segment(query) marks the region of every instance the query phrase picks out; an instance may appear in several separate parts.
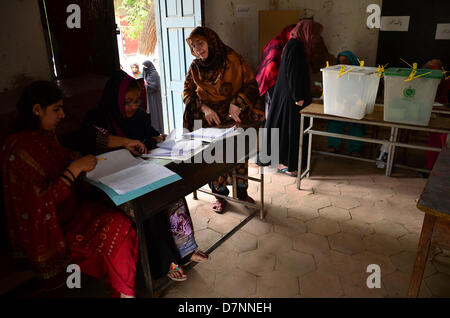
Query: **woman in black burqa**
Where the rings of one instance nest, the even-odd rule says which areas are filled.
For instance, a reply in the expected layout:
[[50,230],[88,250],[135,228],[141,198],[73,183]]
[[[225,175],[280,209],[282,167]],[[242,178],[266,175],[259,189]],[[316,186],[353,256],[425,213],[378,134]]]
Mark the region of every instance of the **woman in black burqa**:
[[161,133],[165,132],[164,131],[163,120],[162,107],[161,88],[160,81],[160,77],[157,71],[152,62],[147,60],[143,62],[143,75],[145,83],[147,98],[147,113],[149,113],[151,117],[151,123],[154,128]]
[[[291,32],[291,38],[287,43],[283,51],[281,63],[271,102],[271,106],[266,123],[267,133],[268,147],[270,147],[272,133],[270,128],[279,128],[279,163],[278,172],[292,176],[297,176],[299,148],[300,124],[300,111],[311,103],[311,70],[317,57],[314,53],[316,47],[320,46],[321,40],[320,35],[323,28],[319,23],[307,19],[299,22]],[[307,139],[304,139],[303,150],[303,156],[306,156],[307,144]],[[309,122],[305,120],[305,128]]]

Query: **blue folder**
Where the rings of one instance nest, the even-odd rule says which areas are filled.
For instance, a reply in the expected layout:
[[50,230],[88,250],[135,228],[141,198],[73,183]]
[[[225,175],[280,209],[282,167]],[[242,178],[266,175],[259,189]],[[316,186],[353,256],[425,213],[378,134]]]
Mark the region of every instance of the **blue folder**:
[[[111,188],[99,182],[94,181],[85,177],[83,179],[89,183],[99,188],[106,193],[115,204],[117,206],[153,191],[182,179],[177,173],[173,175],[147,185],[143,187],[129,192],[121,195],[116,192]],[[163,165],[167,164],[171,161],[163,160],[154,162]]]

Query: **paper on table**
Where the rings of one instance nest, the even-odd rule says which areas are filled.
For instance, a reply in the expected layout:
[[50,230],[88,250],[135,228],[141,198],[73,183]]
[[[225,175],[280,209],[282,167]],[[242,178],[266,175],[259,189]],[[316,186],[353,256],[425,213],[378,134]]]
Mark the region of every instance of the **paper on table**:
[[197,153],[203,150],[204,146],[201,140],[182,140],[178,141],[172,149],[161,148],[157,148],[150,151],[149,154],[144,154],[140,156],[143,158],[166,158],[177,159],[183,161],[189,159]]
[[212,140],[219,139],[227,135],[228,135],[232,134],[236,129],[235,125],[234,127],[228,128],[201,128],[192,132],[184,134],[183,136],[193,138],[199,138]]
[[136,190],[153,183],[175,175],[175,173],[163,166],[147,162],[144,160],[139,158],[135,158],[125,149],[124,149],[102,154],[99,157],[105,158],[107,160],[98,161],[96,168],[92,171],[87,173],[86,177],[94,181],[102,183],[112,189],[119,194],[124,194]]
[[151,163],[145,163],[119,171],[113,174],[103,177],[99,179],[100,182],[107,185],[113,189],[119,194],[124,194],[143,187],[147,185],[175,174],[174,172],[162,166]]
[[169,135],[168,135],[164,141],[157,144],[157,147],[161,148],[170,149],[175,145],[176,141],[176,129],[173,129]]
[[102,177],[112,174],[117,171],[123,170],[136,165],[141,164],[146,162],[138,158],[133,157],[128,150],[122,149],[98,155],[97,158],[102,158],[106,159],[97,161],[97,165],[93,171],[87,173],[86,176],[91,179],[98,181]]

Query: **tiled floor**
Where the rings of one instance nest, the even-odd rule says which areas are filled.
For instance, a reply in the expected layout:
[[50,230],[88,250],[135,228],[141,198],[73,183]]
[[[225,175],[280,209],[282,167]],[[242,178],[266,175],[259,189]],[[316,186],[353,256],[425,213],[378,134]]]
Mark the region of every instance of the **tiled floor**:
[[[384,171],[376,169],[373,164],[327,157],[316,157],[311,178],[302,180],[302,191],[296,189],[295,178],[279,174],[265,173],[265,186],[266,218],[262,221],[255,217],[228,240],[211,253],[209,261],[195,266],[188,272],[189,280],[169,286],[163,297],[394,297],[406,297],[424,214],[416,208],[416,201],[427,181],[413,172],[395,171],[392,178],[384,177]],[[215,214],[210,208],[213,197],[199,193],[199,200],[195,201],[189,196],[188,201],[192,215],[198,244],[204,251],[247,216],[249,212],[244,208],[234,204],[229,205],[227,212],[222,215]],[[450,256],[444,249],[427,265],[420,293],[420,297],[450,297]],[[365,283],[369,275],[366,271],[368,264],[378,264],[381,269],[381,289],[369,289]],[[251,182],[249,192],[255,199],[259,198],[258,185]],[[257,175],[258,167],[254,165],[250,167],[250,175]]]

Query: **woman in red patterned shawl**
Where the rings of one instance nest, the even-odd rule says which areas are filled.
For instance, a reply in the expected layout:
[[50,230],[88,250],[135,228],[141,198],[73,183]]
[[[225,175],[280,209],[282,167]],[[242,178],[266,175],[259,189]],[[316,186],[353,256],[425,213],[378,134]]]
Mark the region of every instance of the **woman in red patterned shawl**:
[[289,40],[291,35],[290,34],[292,29],[297,25],[293,24],[284,28],[279,34],[266,44],[263,50],[260,63],[256,75],[256,80],[258,83],[260,96],[265,96],[265,118],[267,118],[270,105],[270,100],[276,81],[278,75],[281,58],[284,47]]
[[[185,107],[183,127],[192,132],[195,120],[202,120],[202,127],[227,127],[252,121],[262,121],[264,114],[263,108],[254,74],[243,58],[229,47],[224,44],[213,30],[205,27],[196,27],[186,40],[190,48],[192,54],[196,57],[190,67],[184,83],[183,100]],[[230,193],[227,187],[229,176],[223,175],[210,184],[212,192],[226,196]],[[237,195],[238,199],[254,203],[254,200],[247,195],[248,179],[237,178]],[[226,203],[223,199],[217,198],[212,207],[215,212],[223,214]],[[237,167],[237,174],[248,176],[248,162]]]
[[65,272],[68,264],[78,264],[82,272],[93,277],[105,278],[111,287],[113,296],[131,297],[135,295],[135,275],[138,256],[138,243],[136,233],[128,218],[119,211],[102,205],[85,201],[76,196],[76,179],[81,173],[93,170],[98,162],[92,155],[82,157],[58,144],[54,130],[65,115],[62,106],[62,92],[55,84],[45,81],[37,81],[26,87],[18,104],[19,116],[14,134],[7,139],[1,153],[1,164],[6,216],[10,240],[16,256],[28,259],[40,276],[46,280]]

